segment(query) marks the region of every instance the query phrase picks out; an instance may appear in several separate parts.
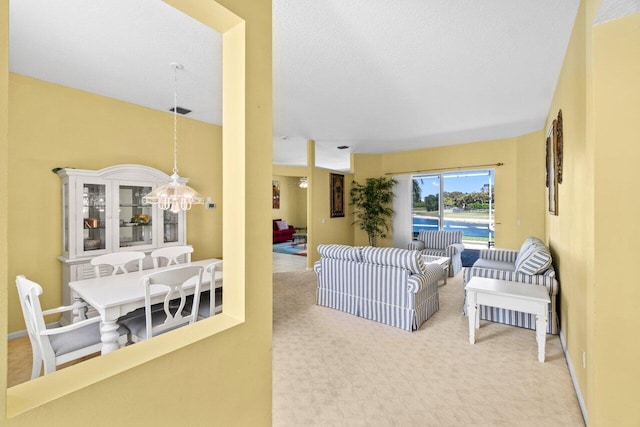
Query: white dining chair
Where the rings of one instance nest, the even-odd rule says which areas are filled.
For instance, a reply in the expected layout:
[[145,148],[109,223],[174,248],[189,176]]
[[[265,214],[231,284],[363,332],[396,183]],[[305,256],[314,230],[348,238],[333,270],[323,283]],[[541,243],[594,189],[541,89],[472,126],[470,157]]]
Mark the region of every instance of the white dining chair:
[[[179,266],[169,269],[145,275],[140,280],[140,284],[145,288],[145,315],[123,320],[122,324],[128,328],[132,342],[138,342],[185,325],[194,323],[197,319],[203,268],[199,266]],[[158,310],[158,305],[152,303],[152,294],[154,300],[162,299],[162,308]],[[193,292],[193,298],[187,297]]]
[[137,260],[138,262],[138,266],[137,270],[140,271],[143,269],[143,260],[145,256],[144,252],[125,251],[123,252],[116,252],[94,257],[90,262],[94,267],[95,276],[98,277],[102,276],[100,266],[103,265],[107,265],[112,267],[111,275],[115,275],[119,273],[126,273],[130,272],[126,268],[127,264]]
[[222,278],[222,261],[218,261],[208,265],[205,269],[205,274],[210,284],[210,290],[202,292],[198,312],[198,318],[201,319],[211,317],[222,312],[222,289],[223,285]]
[[150,253],[153,261],[154,268],[157,268],[161,266],[161,259],[166,259],[166,266],[176,265],[180,264],[179,259],[180,256],[184,255],[184,263],[189,263],[191,259],[190,255],[193,251],[193,247],[189,246],[171,246],[157,249]]
[[[100,333],[100,317],[91,318],[69,324],[65,326],[50,328],[46,326],[44,316],[71,311],[82,306],[77,304],[43,311],[40,304],[39,297],[43,291],[40,285],[28,279],[24,275],[20,275],[15,278],[25,322],[32,349],[33,358],[31,379],[36,379],[39,375],[44,364],[44,376],[56,371],[57,366],[86,356],[101,351],[102,344]],[[126,343],[128,331],[121,326],[118,330],[119,336],[118,342],[121,346]]]

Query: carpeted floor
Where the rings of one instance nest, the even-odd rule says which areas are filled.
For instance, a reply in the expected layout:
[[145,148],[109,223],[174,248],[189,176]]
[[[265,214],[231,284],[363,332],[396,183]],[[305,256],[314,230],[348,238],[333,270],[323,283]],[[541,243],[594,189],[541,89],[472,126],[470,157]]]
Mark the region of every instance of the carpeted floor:
[[285,242],[273,244],[273,252],[294,255],[307,256],[307,247],[306,243],[292,243],[290,240],[289,242]]
[[537,361],[535,331],[482,321],[474,346],[468,343],[468,319],[461,314],[462,294],[462,272],[450,279],[448,285],[440,287],[440,310],[417,331],[412,333],[335,310],[315,305],[315,274],[311,271],[273,274],[273,426],[284,426],[579,426],[584,425],[558,336],[547,335],[545,364]]

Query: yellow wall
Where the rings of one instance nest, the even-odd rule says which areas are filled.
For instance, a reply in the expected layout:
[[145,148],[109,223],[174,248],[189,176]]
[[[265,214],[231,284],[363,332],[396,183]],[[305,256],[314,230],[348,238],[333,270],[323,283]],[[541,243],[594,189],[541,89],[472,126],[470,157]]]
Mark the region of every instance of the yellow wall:
[[595,406],[589,413],[595,425],[640,426],[640,408],[635,397],[640,381],[640,342],[635,333],[640,326],[637,308],[640,297],[640,290],[633,268],[638,259],[640,235],[640,225],[636,219],[640,210],[640,199],[634,196],[638,191],[640,155],[640,13],[593,27],[593,108],[595,201],[594,281],[590,294],[593,299],[594,310],[588,314],[592,317],[594,342],[590,345],[593,372],[590,397]]
[[[588,351],[587,324],[588,316],[586,303],[589,291],[587,283],[587,268],[594,260],[589,256],[590,238],[593,232],[593,209],[591,193],[593,188],[592,169],[589,160],[590,144],[586,136],[586,105],[585,97],[587,64],[585,54],[586,31],[589,27],[594,15],[588,16],[583,3],[578,13],[546,124],[545,129],[549,129],[561,108],[563,120],[564,147],[563,183],[558,185],[558,216],[545,213],[546,229],[546,239],[551,249],[560,282],[559,305],[561,332],[568,356],[583,397],[588,396],[590,386],[587,380],[587,371],[582,365],[582,351],[586,351],[587,365],[591,365],[592,352]],[[587,401],[587,407],[592,406]]]
[[[170,174],[173,163],[173,115],[10,73],[9,150],[9,186],[20,190],[9,193],[9,278],[24,274],[44,287],[42,302],[45,307],[61,306],[61,263],[55,258],[61,254],[61,179],[50,170],[56,167],[67,167],[95,170],[118,164],[141,164],[154,167]],[[220,127],[180,117],[178,121],[178,145],[180,174],[190,179],[190,185],[214,200],[221,200],[221,131]],[[199,206],[188,212],[188,242],[194,246],[194,260],[222,256],[222,218],[220,205],[216,210],[209,211]],[[9,331],[23,330],[24,325],[15,287],[9,288]]]
[[[349,197],[348,195],[351,188],[352,174],[319,168],[313,168],[313,175],[311,191],[312,203],[313,208],[311,213],[310,220],[312,227],[310,233],[311,238],[308,253],[309,266],[320,258],[317,249],[317,245],[333,243],[338,244],[353,245],[353,231],[351,210],[348,205]],[[345,217],[330,218],[330,173],[344,174]]]
[[[526,238],[530,236],[544,237],[545,227],[544,217],[545,213],[545,187],[546,174],[545,163],[546,153],[545,140],[547,135],[541,130],[516,138],[516,185],[515,192],[516,208],[515,241],[511,247],[517,249]],[[510,197],[499,192],[496,197]],[[497,202],[497,210],[501,209],[501,204]],[[496,175],[501,168],[496,168]],[[499,241],[502,242],[503,235]]]
[[[208,0],[182,0],[178,4],[214,21],[226,19],[228,23],[223,36],[225,77],[225,93],[233,96],[224,101],[223,158],[224,223],[225,289],[229,289],[231,314],[242,313],[239,324],[228,315],[225,301],[225,314],[89,361],[2,392],[0,424],[13,426],[70,425],[76,420],[89,420],[94,425],[209,425],[212,419],[221,425],[271,425],[271,267],[270,246],[269,189],[272,122],[271,33],[271,1],[219,0],[223,5],[242,18],[244,23],[216,9],[217,4]],[[8,90],[7,40],[6,36],[8,0],[0,0],[0,27],[5,29],[0,37],[0,124],[7,122],[6,106]],[[0,270],[8,277],[6,254],[6,215],[0,215]],[[194,187],[208,185],[199,171],[187,171],[188,155],[183,155],[185,175],[191,177]],[[8,188],[12,201],[16,190],[3,180],[6,168],[0,168],[0,202]],[[12,154],[4,144],[0,132],[0,159],[12,161]],[[179,383],[180,409],[176,411],[176,400],[169,391]],[[0,371],[6,372],[6,350],[0,354]],[[223,322],[236,326],[214,335],[211,331],[220,330]],[[0,331],[7,332],[7,316],[1,315]],[[1,295],[6,297],[6,288],[15,286],[12,280],[6,279]],[[48,150],[49,138],[39,142],[39,149]],[[52,184],[57,177],[48,171]],[[49,207],[51,214],[56,208],[53,202]],[[246,54],[237,50],[246,46]],[[59,233],[57,224],[51,233]],[[229,60],[235,67],[226,68]],[[117,114],[109,109],[107,115]]]
[[[545,171],[544,166],[545,152],[544,135],[540,131],[518,137],[495,141],[482,142],[378,155],[354,155],[355,180],[362,183],[369,177],[382,176],[387,174],[399,175],[416,171],[474,169],[474,165],[504,163],[495,169],[496,246],[518,249],[527,236],[544,237],[544,195]],[[366,235],[356,229],[356,244],[367,244]],[[380,246],[392,246],[391,235]],[[489,166],[482,166],[485,170]]]
[[[0,277],[6,278],[8,274],[8,234],[7,226],[8,208],[7,204],[8,194],[8,97],[9,90],[8,71],[8,0],[0,0],[0,28],[4,29],[0,33]],[[0,284],[0,336],[4,337],[7,333],[7,316],[3,313],[7,313],[8,303],[8,284]],[[7,350],[7,339],[0,339],[0,390],[6,390],[7,381],[6,372],[7,362],[6,358]],[[0,425],[6,418],[6,401],[4,392],[0,392],[2,397],[0,401]]]
[[278,181],[280,188],[280,209],[272,209],[272,219],[284,219],[288,224],[297,227],[306,227],[307,221],[307,190],[299,187],[299,177],[294,177],[279,175],[273,175],[273,181]]
[[[547,238],[559,269],[561,326],[567,354],[586,408],[589,426],[634,426],[640,424],[640,410],[634,397],[640,377],[637,361],[640,357],[640,343],[628,332],[636,330],[639,323],[634,309],[640,299],[640,291],[629,267],[636,261],[637,243],[640,237],[640,226],[632,219],[640,207],[638,198],[625,196],[637,192],[640,124],[640,53],[637,42],[640,38],[640,13],[594,26],[593,24],[600,2],[582,1],[546,124],[547,128],[562,108],[564,131],[564,179],[558,191],[559,216],[546,215]],[[581,363],[584,350],[586,367]]]

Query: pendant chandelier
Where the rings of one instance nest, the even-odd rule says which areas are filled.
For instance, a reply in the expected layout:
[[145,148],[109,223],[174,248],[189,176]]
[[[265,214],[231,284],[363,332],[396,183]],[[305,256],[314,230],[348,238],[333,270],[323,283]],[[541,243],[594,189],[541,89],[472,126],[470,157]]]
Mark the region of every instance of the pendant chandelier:
[[193,204],[204,204],[205,200],[199,193],[185,184],[185,180],[178,175],[177,158],[177,113],[178,109],[177,100],[177,71],[183,69],[183,65],[176,63],[170,63],[174,70],[174,99],[173,118],[174,134],[173,153],[174,159],[173,168],[173,172],[170,183],[160,186],[142,198],[143,203],[153,204],[157,204],[160,209],[165,210],[169,210],[174,213],[190,210]]

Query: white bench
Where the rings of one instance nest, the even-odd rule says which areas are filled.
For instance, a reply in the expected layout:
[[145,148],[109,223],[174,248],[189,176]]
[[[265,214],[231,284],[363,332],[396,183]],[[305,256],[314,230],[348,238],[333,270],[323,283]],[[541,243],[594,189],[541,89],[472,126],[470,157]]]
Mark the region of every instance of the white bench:
[[472,277],[465,288],[467,297],[467,306],[469,322],[469,340],[471,344],[475,344],[475,329],[479,328],[479,313],[477,309],[477,305],[483,305],[534,314],[536,318],[536,337],[538,345],[538,360],[544,363],[545,357],[546,333],[548,318],[548,306],[550,299],[546,286],[525,284],[495,279],[479,277]]

